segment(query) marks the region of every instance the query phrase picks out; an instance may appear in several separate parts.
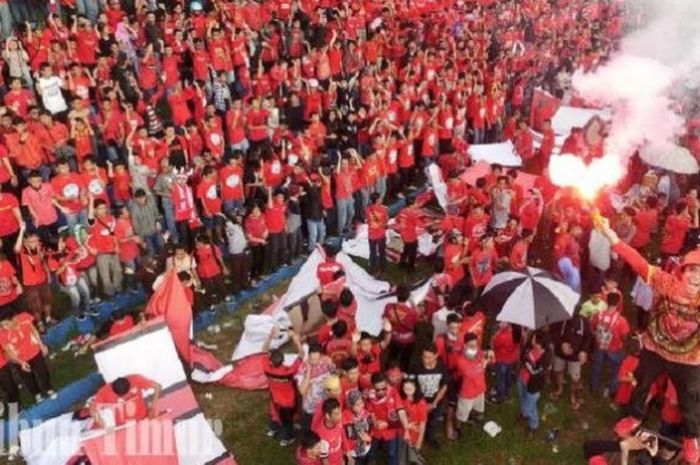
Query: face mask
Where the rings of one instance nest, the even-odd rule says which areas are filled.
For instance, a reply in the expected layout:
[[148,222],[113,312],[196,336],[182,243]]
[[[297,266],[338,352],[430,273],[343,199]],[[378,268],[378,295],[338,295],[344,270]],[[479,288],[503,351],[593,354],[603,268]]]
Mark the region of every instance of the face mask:
[[476,356],[478,351],[476,348],[467,348],[464,350],[464,354],[468,359],[472,359],[476,358]]

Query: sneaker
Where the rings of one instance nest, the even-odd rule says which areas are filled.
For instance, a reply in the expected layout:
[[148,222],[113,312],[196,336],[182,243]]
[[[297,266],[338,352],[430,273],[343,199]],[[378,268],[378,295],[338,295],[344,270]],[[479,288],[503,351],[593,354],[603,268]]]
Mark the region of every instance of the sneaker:
[[279,441],[279,445],[282,447],[286,447],[294,443],[295,441],[294,437],[289,439],[283,439]]
[[233,299],[234,298],[230,295],[229,295],[225,297],[225,302],[231,302]]
[[81,313],[77,315],[76,319],[81,322],[86,320],[87,318],[87,317],[85,313]]
[[50,399],[55,399],[59,396],[58,395],[55,391],[51,390],[49,390],[47,394]]
[[43,401],[44,400],[41,394],[37,394],[36,393],[35,398],[36,403],[39,403]]
[[631,416],[628,416],[617,422],[614,428],[615,433],[622,438],[626,438],[630,436],[640,425],[641,421]]
[[277,431],[273,429],[267,429],[266,433],[265,433],[267,437],[272,438],[276,437]]
[[101,303],[101,299],[99,297],[95,297],[89,302],[92,304],[97,304]]
[[697,438],[692,438],[684,437],[682,445],[683,459],[687,462],[693,464],[697,463],[700,459],[700,453]]
[[98,317],[100,316],[100,312],[95,309],[90,309],[92,310],[88,310],[87,313],[88,315],[94,317]]

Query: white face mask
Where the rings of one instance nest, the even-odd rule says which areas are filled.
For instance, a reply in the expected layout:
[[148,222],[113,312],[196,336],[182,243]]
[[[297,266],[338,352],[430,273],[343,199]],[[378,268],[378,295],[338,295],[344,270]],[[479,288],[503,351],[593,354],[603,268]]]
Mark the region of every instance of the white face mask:
[[478,350],[479,349],[473,348],[465,348],[464,350],[464,354],[467,358],[472,359],[476,358],[476,357]]

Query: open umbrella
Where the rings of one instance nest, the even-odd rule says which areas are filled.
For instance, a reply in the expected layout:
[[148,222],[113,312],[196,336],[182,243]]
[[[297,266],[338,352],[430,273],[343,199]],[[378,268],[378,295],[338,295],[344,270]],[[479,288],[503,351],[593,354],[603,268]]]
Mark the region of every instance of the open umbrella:
[[498,311],[497,320],[517,324],[532,329],[536,329],[548,324],[570,319],[581,296],[565,284],[559,281],[550,273],[541,269],[529,267],[522,271],[507,271],[495,275],[484,289],[481,300],[487,309],[494,311]]
[[681,174],[694,174],[700,171],[697,161],[686,147],[670,144],[661,146],[653,145],[647,145],[640,150],[640,158],[646,163],[652,166]]

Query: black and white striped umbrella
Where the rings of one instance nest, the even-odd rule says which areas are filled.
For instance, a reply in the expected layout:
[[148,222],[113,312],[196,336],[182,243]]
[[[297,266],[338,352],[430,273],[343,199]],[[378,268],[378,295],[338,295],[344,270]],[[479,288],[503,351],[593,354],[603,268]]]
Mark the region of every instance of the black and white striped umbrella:
[[496,274],[486,286],[481,297],[482,302],[489,311],[498,311],[497,320],[517,324],[532,329],[536,329],[549,324],[570,319],[581,296],[565,284],[559,281],[550,273],[541,269],[528,267],[522,271],[508,271]]

